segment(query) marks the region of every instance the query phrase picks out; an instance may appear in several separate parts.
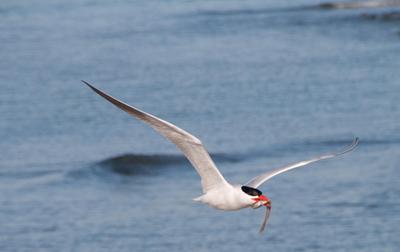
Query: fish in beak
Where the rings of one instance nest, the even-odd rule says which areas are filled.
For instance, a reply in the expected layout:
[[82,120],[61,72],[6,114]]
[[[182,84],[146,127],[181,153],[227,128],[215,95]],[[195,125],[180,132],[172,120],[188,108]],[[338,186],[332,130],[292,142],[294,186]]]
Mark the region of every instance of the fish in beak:
[[259,195],[261,196],[258,196],[252,199],[255,201],[254,207],[257,208],[263,205],[270,209],[271,207],[271,203],[270,199],[263,195]]
[[264,230],[269,218],[272,206],[271,200],[265,196],[263,194],[252,199],[255,201],[253,208],[258,208],[262,206],[263,204],[266,208],[266,211],[265,216],[260,228],[259,232],[262,233]]

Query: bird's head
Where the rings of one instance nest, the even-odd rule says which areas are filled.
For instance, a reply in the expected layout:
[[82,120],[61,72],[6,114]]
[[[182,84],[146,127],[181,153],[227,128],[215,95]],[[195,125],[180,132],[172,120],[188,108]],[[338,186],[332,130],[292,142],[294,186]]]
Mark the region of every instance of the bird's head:
[[268,208],[269,209],[271,209],[271,200],[267,197],[263,195],[261,191],[255,188],[250,187],[246,186],[242,186],[241,188],[243,192],[250,196],[253,202],[254,203],[250,206],[254,209],[264,206]]
[[246,186],[242,186],[241,188],[243,192],[250,196],[252,201],[254,201],[254,203],[250,206],[254,209],[258,208],[265,205],[266,209],[265,216],[260,228],[259,232],[262,233],[264,230],[268,221],[271,211],[272,204],[270,199],[262,194],[262,192],[258,189]]

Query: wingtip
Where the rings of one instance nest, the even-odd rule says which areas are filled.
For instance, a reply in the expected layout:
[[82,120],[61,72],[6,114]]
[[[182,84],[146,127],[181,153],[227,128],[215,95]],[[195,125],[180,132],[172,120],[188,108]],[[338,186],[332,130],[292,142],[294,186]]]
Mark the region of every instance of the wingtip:
[[343,154],[349,152],[353,150],[358,146],[359,142],[359,137],[355,137],[352,142],[349,146],[347,150],[345,150],[340,154]]
[[85,84],[91,89],[95,92],[101,95],[103,92],[89,83],[83,80],[80,80]]
[[82,82],[88,86],[93,89],[94,87],[90,84],[87,82],[83,80],[81,80]]
[[359,137],[355,137],[353,141],[353,145],[356,146],[358,145],[359,141]]

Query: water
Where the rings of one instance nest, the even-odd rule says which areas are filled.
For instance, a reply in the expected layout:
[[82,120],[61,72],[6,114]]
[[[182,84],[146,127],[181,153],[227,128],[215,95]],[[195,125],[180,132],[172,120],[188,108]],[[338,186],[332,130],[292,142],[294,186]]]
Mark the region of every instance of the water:
[[[167,1],[25,1],[1,1],[0,6],[0,152],[0,251],[346,251],[397,251],[400,247],[399,153],[400,149],[400,71],[400,23],[395,14],[399,8],[326,10],[312,7],[320,1]],[[261,172],[322,153],[341,149],[357,135],[361,140],[359,148],[351,154],[278,176],[260,188],[273,201],[273,212],[265,234],[260,236],[257,232],[264,211],[248,209],[235,212],[221,212],[191,201],[202,193],[197,175],[175,147],[150,129],[107,103],[81,83],[81,79],[88,81],[129,103],[171,121],[202,139],[228,181],[243,183]]]

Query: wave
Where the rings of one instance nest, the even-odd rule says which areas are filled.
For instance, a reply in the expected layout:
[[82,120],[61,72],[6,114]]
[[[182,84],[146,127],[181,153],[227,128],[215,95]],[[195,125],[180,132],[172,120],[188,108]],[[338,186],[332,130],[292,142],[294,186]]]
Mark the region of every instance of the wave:
[[325,9],[355,9],[372,8],[376,8],[393,7],[400,6],[400,0],[384,0],[376,1],[378,0],[375,0],[371,1],[361,1],[339,2],[328,2],[319,4],[315,6],[314,7],[314,8]]
[[[364,146],[383,145],[395,145],[400,144],[400,139],[394,139],[396,138],[390,139],[380,139],[376,138],[376,139],[371,138],[367,138],[365,139],[361,138],[360,141],[360,145]],[[345,146],[346,144],[350,144],[351,141],[342,139],[338,140],[326,140],[306,142],[304,143],[309,144],[313,144],[329,146]]]
[[204,16],[219,16],[252,15],[259,15],[272,13],[289,12],[305,11],[314,10],[331,10],[354,9],[374,9],[392,7],[400,7],[400,0],[385,0],[379,1],[375,0],[373,1],[361,1],[339,2],[328,2],[322,3],[315,5],[309,5],[293,7],[279,8],[266,8],[248,9],[214,10],[205,10],[197,12],[197,15]]
[[344,201],[340,201],[338,202],[330,203],[326,206],[330,207],[339,208],[341,209],[346,208],[365,208],[367,209],[378,208],[380,205],[376,203],[372,202],[362,201],[364,202],[352,202]]
[[99,166],[103,169],[108,170],[121,175],[131,176],[136,175],[144,175],[154,173],[158,168],[162,168],[174,166],[180,166],[188,163],[184,156],[177,155],[157,154],[152,155],[140,154],[125,154],[123,155],[114,157],[106,159],[95,164],[95,166]]
[[60,173],[60,171],[58,170],[44,170],[24,171],[25,172],[17,171],[13,171],[8,170],[4,171],[0,171],[0,178],[15,179],[32,179],[50,176]]
[[[176,154],[126,154],[108,158],[98,162],[92,163],[68,172],[69,177],[89,179],[91,177],[105,178],[110,179],[117,177],[149,177],[156,176],[167,173],[175,174],[180,173],[181,168],[191,168],[191,165],[184,155]],[[267,147],[259,147],[241,152],[223,153],[211,153],[210,155],[217,165],[225,163],[240,163],[260,159],[285,157],[304,153],[305,158],[310,157],[310,154],[317,155],[334,151],[339,151],[353,142],[351,138],[342,139],[335,140],[307,139],[301,141],[288,143],[272,144]],[[360,146],[375,146],[379,145],[384,146],[400,144],[400,139],[360,139]]]
[[[122,155],[110,158],[104,160],[99,162],[99,163],[107,165],[114,164],[126,164],[132,163],[153,166],[161,165],[182,164],[189,162],[184,155],[176,154],[124,154]],[[222,162],[238,162],[242,159],[234,155],[219,153],[210,153],[210,156],[215,160]]]
[[400,21],[400,11],[390,11],[392,12],[378,13],[365,13],[361,14],[361,17],[368,20],[385,21],[385,22],[392,21]]
[[272,13],[287,12],[297,11],[307,9],[303,7],[296,7],[294,8],[267,8],[247,9],[217,10],[208,10],[198,11],[196,14],[199,16],[227,16],[246,15],[259,15]]
[[[106,169],[109,169],[114,172],[123,175],[134,175],[147,174],[154,171],[158,168],[162,168],[174,166],[174,167],[186,165],[190,166],[189,162],[184,155],[172,154],[125,154],[123,155],[106,159],[97,164],[101,166]],[[216,153],[209,155],[217,162],[239,162],[242,158],[235,155],[231,155]]]
[[[184,167],[191,167],[190,163],[184,155],[174,154],[124,154],[118,156],[105,159],[68,172],[67,176],[76,179],[89,179],[90,177],[107,178],[107,180],[115,178],[113,175],[118,175],[118,177],[156,176],[168,170],[170,172],[172,170],[176,171]],[[243,157],[238,155],[230,155],[219,153],[211,153],[210,156],[218,163],[226,163],[224,162],[234,163],[242,161]]]

